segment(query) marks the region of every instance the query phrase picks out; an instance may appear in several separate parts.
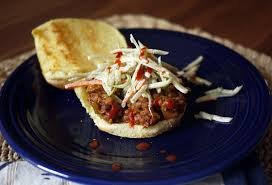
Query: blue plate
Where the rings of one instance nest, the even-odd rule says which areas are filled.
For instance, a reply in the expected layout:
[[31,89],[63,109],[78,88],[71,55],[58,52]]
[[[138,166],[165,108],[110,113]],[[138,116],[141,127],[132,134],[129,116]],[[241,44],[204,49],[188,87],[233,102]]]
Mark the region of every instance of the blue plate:
[[[270,118],[270,103],[269,92],[266,84],[259,73],[245,58],[221,45],[206,39],[183,33],[169,31],[137,29],[126,29],[121,31],[127,38],[130,33],[150,47],[170,51],[170,54],[162,59],[177,67],[181,68],[200,55],[204,56],[204,61],[200,68],[199,75],[213,82],[213,87],[222,86],[226,88],[233,88],[243,84],[243,88],[239,94],[230,98],[222,98],[217,101],[198,104],[193,103],[194,98],[203,94],[207,88],[201,87],[192,87],[192,95],[181,127],[151,139],[130,139],[113,136],[99,130],[94,126],[91,118],[87,115],[73,92],[57,89],[47,84],[42,76],[36,56],[31,57],[15,70],[6,82],[1,91],[0,102],[1,131],[8,142],[22,157],[38,167],[59,176],[76,182],[98,184],[140,184],[170,184],[183,183],[198,179],[219,171],[245,156],[253,149],[263,136],[269,124]],[[228,125],[202,120],[195,120],[192,115],[200,110],[204,110],[211,113],[233,117],[232,123]],[[141,141],[152,142],[152,148],[146,152],[140,152],[135,149],[135,145]],[[177,155],[177,162],[169,162],[165,160],[165,156],[159,153],[162,148]],[[88,148],[88,142],[95,137],[100,143],[100,147],[95,151]],[[111,171],[111,165],[114,161],[123,164],[123,170],[117,173]]]

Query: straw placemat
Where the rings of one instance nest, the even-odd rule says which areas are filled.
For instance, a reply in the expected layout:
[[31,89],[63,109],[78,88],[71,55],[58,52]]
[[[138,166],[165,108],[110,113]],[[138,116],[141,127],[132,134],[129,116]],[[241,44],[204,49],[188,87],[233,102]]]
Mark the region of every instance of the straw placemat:
[[[226,39],[214,36],[198,28],[188,29],[176,24],[174,24],[165,20],[144,15],[115,15],[107,18],[103,18],[103,20],[119,28],[154,28],[172,30],[190,33],[196,35],[208,38],[215,41],[220,43],[236,51],[242,55],[249,60],[252,64],[256,66],[268,83],[271,91],[272,83],[272,61],[271,57],[253,50],[234,43]],[[271,126],[263,141],[259,145],[257,149],[258,154],[264,168],[269,178],[272,179],[272,128]],[[8,75],[20,64],[26,59],[34,53],[34,49],[14,57],[0,62],[0,80],[1,86]],[[21,159],[11,148],[4,139],[0,134],[0,161],[13,161]]]

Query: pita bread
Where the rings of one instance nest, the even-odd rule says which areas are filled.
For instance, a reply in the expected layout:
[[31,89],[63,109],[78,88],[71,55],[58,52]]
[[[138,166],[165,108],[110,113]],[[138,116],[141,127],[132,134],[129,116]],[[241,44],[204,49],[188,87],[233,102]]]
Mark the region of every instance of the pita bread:
[[114,49],[127,47],[125,39],[121,33],[115,28],[103,22],[85,19],[78,19],[67,18],[63,19],[57,19],[49,21],[39,26],[32,31],[32,34],[34,38],[36,50],[43,75],[48,83],[59,88],[64,88],[64,85],[68,83],[68,79],[80,73],[88,72],[96,68],[96,64],[103,62],[108,59],[110,51]]

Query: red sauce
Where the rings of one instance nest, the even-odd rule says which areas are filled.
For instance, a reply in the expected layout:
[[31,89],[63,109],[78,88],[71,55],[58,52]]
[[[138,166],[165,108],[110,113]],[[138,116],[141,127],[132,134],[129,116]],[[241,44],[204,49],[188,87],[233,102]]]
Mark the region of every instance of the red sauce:
[[153,102],[155,106],[160,106],[160,98],[158,97],[156,97]]
[[99,143],[96,139],[92,139],[92,140],[89,144],[90,147],[95,150],[96,149],[98,148],[99,144]]
[[142,48],[140,51],[140,55],[139,58],[144,58],[146,54],[146,48]]
[[121,58],[121,57],[123,54],[121,51],[119,52],[114,53],[116,54],[116,58]]
[[151,148],[151,144],[146,142],[140,142],[142,143],[138,143],[136,146],[136,149],[140,151],[146,151],[150,149]]
[[115,63],[119,65],[117,66],[121,66],[121,60],[120,59],[116,59]]
[[146,70],[148,73],[152,73],[153,69],[149,67],[147,67]]
[[175,154],[170,154],[168,155],[167,155],[165,159],[170,162],[175,162],[177,158]]
[[135,120],[134,116],[133,111],[130,111],[129,114],[129,123],[132,128],[135,124]]
[[172,99],[168,99],[167,102],[166,106],[168,110],[169,109],[173,109],[174,107],[174,100]]
[[121,51],[119,52],[114,53],[116,54],[116,58],[117,58],[115,62],[117,64],[120,66],[121,64],[121,60],[120,59],[123,54]]
[[144,74],[144,70],[142,66],[141,66],[137,73],[136,80],[141,80],[143,78]]
[[122,165],[119,163],[113,163],[112,166],[112,171],[114,172],[118,172],[122,169]]
[[111,108],[111,109],[108,113],[108,115],[109,119],[113,119],[111,120],[115,119],[118,114],[119,110],[119,108],[117,104],[116,103],[112,103]]

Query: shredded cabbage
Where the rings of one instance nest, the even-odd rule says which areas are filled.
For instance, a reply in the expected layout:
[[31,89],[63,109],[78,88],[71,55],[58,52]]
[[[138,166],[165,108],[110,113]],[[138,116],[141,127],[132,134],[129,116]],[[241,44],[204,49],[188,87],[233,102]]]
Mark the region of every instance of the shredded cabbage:
[[189,81],[197,85],[202,85],[211,86],[212,84],[211,82],[203,78],[196,76],[196,74],[204,58],[203,56],[198,56],[194,61],[190,63],[180,71],[177,72],[177,75],[185,78]]
[[[167,63],[161,61],[161,56],[156,57],[155,55],[166,55],[170,52],[157,49],[153,49],[147,48],[140,41],[136,41],[136,40],[131,33],[130,38],[131,43],[136,47],[134,48],[121,48],[111,51],[112,54],[122,52],[122,56],[118,59],[121,61],[121,65],[113,64],[109,66],[102,65],[94,71],[90,73],[88,77],[97,78],[102,81],[102,85],[106,93],[110,95],[118,88],[123,89],[124,97],[122,101],[122,107],[125,107],[126,103],[130,100],[130,102],[136,102],[139,97],[144,94],[148,97],[151,97],[149,93],[148,89],[156,89],[157,92],[160,93],[162,88],[166,87],[172,83],[176,89],[183,93],[187,93],[188,89],[182,85],[182,81],[171,71],[177,71],[176,69],[171,67],[171,69]],[[145,71],[141,74],[143,79],[137,79],[137,75],[139,77],[140,69]],[[126,77],[126,82],[121,84],[121,78],[125,75]],[[147,68],[150,68],[151,72],[147,72]],[[108,69],[110,66],[110,70]]]
[[200,97],[196,99],[196,103],[204,102],[206,101],[215,100],[221,97],[231,97],[239,93],[243,86],[240,86],[236,87],[236,88],[232,90],[233,89],[224,89],[221,87],[216,88],[205,92],[205,95]]
[[206,112],[201,111],[197,114],[193,116],[197,119],[204,119],[212,121],[212,120],[220,122],[227,123],[232,122],[230,121],[234,118],[230,117],[225,117],[213,114],[210,114]]
[[118,57],[118,63],[112,62],[114,63],[107,63],[99,64],[95,70],[82,76],[87,80],[94,80],[96,79],[102,81],[102,86],[109,97],[118,89],[122,89],[124,97],[121,101],[121,106],[125,107],[127,102],[129,101],[133,103],[137,101],[140,96],[144,96],[148,98],[149,102],[149,109],[151,112],[151,97],[149,89],[156,89],[157,92],[160,93],[162,88],[166,87],[172,83],[175,88],[179,91],[185,94],[188,92],[188,88],[183,86],[182,82],[176,74],[177,70],[166,63],[161,61],[161,55],[166,55],[170,52],[157,49],[148,48],[143,44],[135,39],[131,33],[130,37],[130,41],[136,48],[119,48],[111,51],[112,55],[120,52],[123,54]]
[[[127,102],[135,103],[141,96],[148,98],[148,107],[152,117],[151,105],[152,107],[152,98],[149,89],[156,89],[157,93],[161,93],[162,89],[172,84],[179,92],[186,94],[190,89],[184,86],[180,77],[198,85],[204,85],[209,86],[213,83],[205,79],[197,76],[196,74],[204,58],[202,55],[198,57],[180,71],[176,68],[162,61],[160,54],[161,55],[166,55],[170,52],[157,49],[152,49],[148,48],[138,40],[137,42],[131,33],[130,36],[130,41],[136,48],[119,48],[111,51],[111,54],[123,53],[118,58],[118,62],[115,61],[111,63],[107,62],[97,65],[97,69],[91,72],[83,73],[74,76],[68,81],[83,80],[99,80],[108,96],[114,96],[116,100],[120,103],[123,108],[125,107]],[[239,86],[234,89],[224,89],[221,87],[214,89],[205,92],[205,95],[196,99],[196,103],[212,100],[222,97],[228,97],[236,95],[241,90],[243,86]],[[213,120],[226,123],[231,121],[232,117],[225,117],[207,113],[202,111],[195,115],[195,118],[202,119]],[[123,99],[113,94],[117,89],[121,89],[124,96]]]

